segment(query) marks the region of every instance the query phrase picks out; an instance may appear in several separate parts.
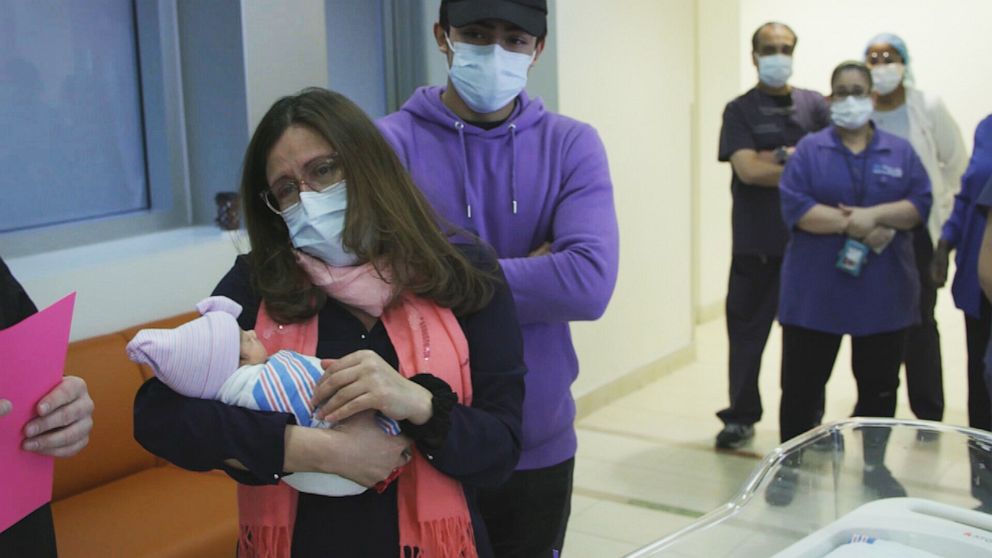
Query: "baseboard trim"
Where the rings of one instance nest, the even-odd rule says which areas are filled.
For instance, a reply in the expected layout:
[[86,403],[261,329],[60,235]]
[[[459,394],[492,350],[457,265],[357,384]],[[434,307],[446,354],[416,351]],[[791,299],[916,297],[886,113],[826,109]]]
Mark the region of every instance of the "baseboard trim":
[[696,325],[700,325],[721,317],[725,314],[725,301],[719,301],[706,305],[698,306],[696,310]]
[[696,357],[695,341],[691,344],[647,365],[626,374],[619,378],[576,399],[576,405],[577,411],[576,420],[580,420],[586,416],[623,397],[632,393],[661,378],[675,370],[687,365],[694,361]]

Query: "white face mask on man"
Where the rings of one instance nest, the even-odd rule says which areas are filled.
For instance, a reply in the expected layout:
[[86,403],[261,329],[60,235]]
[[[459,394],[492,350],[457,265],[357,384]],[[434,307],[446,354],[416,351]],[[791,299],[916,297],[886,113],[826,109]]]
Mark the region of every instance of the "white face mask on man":
[[484,45],[475,45],[458,42],[456,48],[449,38],[445,36],[449,49],[454,53],[449,72],[449,77],[458,94],[473,111],[483,114],[495,112],[509,104],[526,86],[529,69],[536,54],[527,54],[508,51],[496,44]]
[[293,246],[335,267],[344,267],[356,265],[359,261],[357,256],[344,247],[342,241],[347,205],[347,195],[346,182],[342,180],[320,192],[305,191],[300,193],[300,202],[282,212],[282,216],[288,228]]
[[764,84],[773,88],[779,88],[785,86],[792,73],[792,56],[784,54],[776,54],[772,55],[760,56],[757,58],[758,66],[759,80]]

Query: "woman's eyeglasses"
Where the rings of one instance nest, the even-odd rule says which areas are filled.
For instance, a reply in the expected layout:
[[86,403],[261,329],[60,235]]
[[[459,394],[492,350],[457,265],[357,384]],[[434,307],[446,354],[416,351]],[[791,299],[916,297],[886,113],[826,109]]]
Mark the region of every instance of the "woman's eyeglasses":
[[867,57],[867,65],[871,66],[882,65],[893,63],[902,63],[903,61],[899,54],[888,51],[876,51],[868,53]]
[[302,179],[282,179],[271,185],[260,194],[268,208],[277,214],[282,214],[300,202],[300,195],[304,184],[310,190],[316,192],[322,192],[345,178],[342,169],[335,155],[311,162],[306,168]]

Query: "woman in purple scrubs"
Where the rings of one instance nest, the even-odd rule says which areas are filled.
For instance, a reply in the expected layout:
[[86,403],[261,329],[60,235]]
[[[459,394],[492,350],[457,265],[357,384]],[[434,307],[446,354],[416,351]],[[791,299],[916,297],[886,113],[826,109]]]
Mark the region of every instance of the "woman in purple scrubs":
[[[854,416],[894,417],[899,373],[907,328],[919,322],[919,282],[909,230],[927,219],[931,203],[930,182],[920,160],[908,141],[878,129],[870,121],[873,105],[871,72],[860,62],[844,62],[834,70],[831,80],[831,126],[803,138],[785,168],[779,187],[784,220],[792,233],[783,261],[779,313],[783,329],[782,390],[780,409],[780,438],[784,442],[818,425],[817,402],[822,399],[843,335],[852,337],[852,366],[859,392]],[[864,432],[865,456],[864,484],[881,497],[905,495],[905,491],[884,465],[885,433]],[[791,502],[798,476],[794,469],[784,468],[765,496],[771,504],[784,505]]]

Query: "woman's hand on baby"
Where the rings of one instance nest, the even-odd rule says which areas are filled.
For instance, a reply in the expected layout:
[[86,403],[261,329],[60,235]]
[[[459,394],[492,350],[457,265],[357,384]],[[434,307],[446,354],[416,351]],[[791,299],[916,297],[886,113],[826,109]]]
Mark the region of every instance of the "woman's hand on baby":
[[311,402],[317,418],[337,422],[367,410],[376,410],[397,421],[408,420],[415,424],[424,424],[429,420],[433,412],[431,392],[401,375],[373,351],[361,350],[329,362],[324,375],[315,388]]
[[374,419],[374,411],[366,411],[355,415],[339,424],[332,430],[292,426],[287,429],[284,470],[294,472],[322,472],[340,475],[366,487],[370,487],[390,476],[394,470],[406,464],[410,459],[411,440],[403,435],[394,436],[386,434]]

